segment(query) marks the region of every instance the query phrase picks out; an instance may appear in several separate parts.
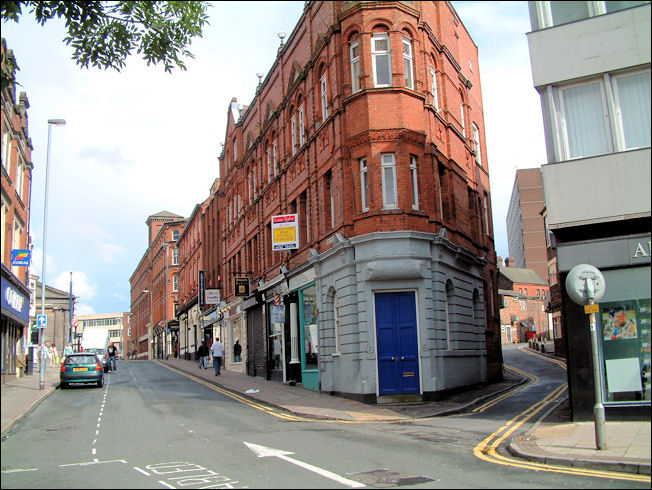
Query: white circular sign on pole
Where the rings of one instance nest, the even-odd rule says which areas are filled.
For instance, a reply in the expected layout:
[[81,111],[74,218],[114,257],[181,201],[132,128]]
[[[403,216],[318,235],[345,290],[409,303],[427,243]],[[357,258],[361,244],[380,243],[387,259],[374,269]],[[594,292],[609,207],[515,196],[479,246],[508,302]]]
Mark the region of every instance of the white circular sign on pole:
[[581,305],[588,305],[590,299],[597,303],[603,296],[605,292],[605,281],[603,276],[599,269],[589,264],[579,264],[571,269],[566,279],[565,284],[568,295],[574,302]]

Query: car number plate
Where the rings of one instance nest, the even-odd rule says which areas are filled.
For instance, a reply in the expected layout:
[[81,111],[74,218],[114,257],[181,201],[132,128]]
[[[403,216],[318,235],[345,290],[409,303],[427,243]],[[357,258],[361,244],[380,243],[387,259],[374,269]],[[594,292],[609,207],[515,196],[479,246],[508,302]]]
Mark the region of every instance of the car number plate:
[[79,367],[81,368],[73,368],[74,373],[75,372],[82,371],[88,371],[88,368],[84,367]]

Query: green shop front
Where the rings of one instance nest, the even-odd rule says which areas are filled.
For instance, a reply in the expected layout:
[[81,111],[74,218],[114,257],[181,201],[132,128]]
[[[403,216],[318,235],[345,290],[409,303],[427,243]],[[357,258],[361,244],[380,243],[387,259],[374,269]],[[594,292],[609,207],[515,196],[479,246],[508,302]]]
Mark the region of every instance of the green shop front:
[[[650,234],[598,240],[588,243],[563,245],[558,247],[560,281],[563,285],[569,270],[580,263],[590,264],[598,268],[604,276],[605,292],[598,304],[597,325],[600,377],[603,393],[603,402],[607,420],[628,420],[649,419],[651,403],[650,361],[651,331],[651,301]],[[567,341],[568,388],[573,421],[593,420],[593,412],[596,401],[593,376],[593,362],[590,345],[590,333],[588,317],[583,307],[572,303],[564,287],[562,295],[564,307],[564,331]]]

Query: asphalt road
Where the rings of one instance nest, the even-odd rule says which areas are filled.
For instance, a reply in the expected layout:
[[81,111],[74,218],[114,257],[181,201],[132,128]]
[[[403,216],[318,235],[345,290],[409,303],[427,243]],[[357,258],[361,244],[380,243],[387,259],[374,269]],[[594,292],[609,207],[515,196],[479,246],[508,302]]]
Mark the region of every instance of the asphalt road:
[[[2,488],[356,488],[361,487],[468,488],[650,488],[641,484],[607,478],[535,471],[516,464],[505,464],[479,458],[474,452],[479,445],[515,420],[521,420],[528,409],[564,386],[565,374],[561,366],[511,348],[504,351],[505,364],[532,376],[532,382],[493,405],[487,402],[473,413],[401,423],[348,424],[331,421],[297,422],[275,417],[226,396],[209,387],[150,362],[121,362],[120,372],[108,374],[103,389],[83,386],[58,391],[44,401],[2,444]],[[512,436],[527,430],[544,409],[515,429]],[[564,398],[561,391],[555,402]]]

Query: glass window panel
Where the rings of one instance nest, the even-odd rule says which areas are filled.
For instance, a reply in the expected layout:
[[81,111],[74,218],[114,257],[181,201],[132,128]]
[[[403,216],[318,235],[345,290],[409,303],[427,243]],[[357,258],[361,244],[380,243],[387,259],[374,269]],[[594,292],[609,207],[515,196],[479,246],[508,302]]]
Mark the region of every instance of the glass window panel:
[[650,71],[620,77],[616,78],[616,83],[620,114],[626,149],[646,146],[650,146],[650,133],[651,129],[650,118],[650,110],[651,104],[650,91],[651,87],[650,80]]
[[607,133],[601,83],[597,82],[585,85],[563,89],[562,92],[569,157],[574,158],[606,153],[609,151],[609,137]]
[[318,350],[319,346],[317,318],[316,291],[314,285],[302,291],[303,333],[304,350],[305,358],[305,369],[318,369]]
[[376,65],[376,77],[377,85],[389,85],[391,80],[390,75],[390,59],[389,55],[376,55],[375,59]]
[[587,18],[589,17],[589,7],[588,2],[582,1],[550,1],[550,7],[553,25],[555,26]]
[[605,1],[605,7],[607,13],[613,12],[649,3],[648,1]]
[[387,51],[388,49],[388,41],[385,37],[385,39],[375,39],[374,42],[375,51]]

